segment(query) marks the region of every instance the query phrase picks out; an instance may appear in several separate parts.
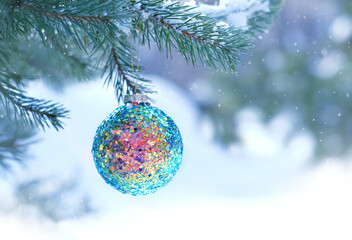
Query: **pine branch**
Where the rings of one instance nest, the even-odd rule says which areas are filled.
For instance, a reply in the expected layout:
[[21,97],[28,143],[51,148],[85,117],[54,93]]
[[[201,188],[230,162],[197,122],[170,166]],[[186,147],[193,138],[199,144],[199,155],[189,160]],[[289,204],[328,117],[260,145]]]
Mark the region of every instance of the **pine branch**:
[[111,52],[113,59],[114,64],[116,65],[117,71],[119,75],[122,80],[122,81],[126,82],[128,88],[131,90],[135,88],[137,89],[137,85],[136,83],[132,83],[131,79],[127,76],[127,72],[125,72],[123,65],[120,63],[119,58],[116,52],[116,49],[113,47],[111,50]]
[[135,92],[138,93],[152,93],[153,91],[148,87],[148,83],[151,81],[140,77],[137,80],[137,74],[136,69],[132,71],[131,59],[130,51],[126,51],[126,48],[115,46],[111,47],[108,58],[107,62],[103,70],[103,74],[107,74],[105,81],[106,84],[113,84],[115,88],[118,100],[123,100],[124,87],[126,87],[126,93],[131,94]]
[[10,58],[10,54],[5,48],[0,46],[0,64],[2,65],[6,65],[8,62]]
[[18,126],[14,125],[13,122],[9,116],[4,114],[4,109],[0,105],[0,174],[11,170],[11,162],[23,163],[24,158],[26,155],[27,149],[30,144],[34,142],[32,139],[35,134],[34,130],[30,128],[25,128]]
[[[244,33],[250,38],[254,38],[260,33],[264,32],[272,23],[274,19],[278,16],[283,2],[282,0],[257,0],[255,1],[244,1],[238,4],[239,5],[228,6],[228,8],[219,8],[213,7],[207,4],[201,6],[202,12],[209,16],[233,25],[237,29],[242,29]],[[236,14],[239,18],[243,18],[244,15],[247,20],[247,23],[243,25],[243,23],[237,23],[232,19],[236,19]]]
[[167,54],[171,56],[171,48],[176,49],[187,61],[191,61],[193,65],[197,65],[197,57],[204,64],[215,70],[231,71],[236,72],[236,66],[239,61],[239,54],[247,50],[250,45],[249,39],[244,35],[242,30],[237,30],[231,27],[224,27],[219,21],[196,12],[196,8],[182,5],[179,3],[166,3],[161,0],[142,0],[136,2],[135,6],[140,14],[135,21],[135,28],[139,30],[143,35],[143,43],[149,43],[151,38],[155,41],[160,50],[166,49]]
[[11,68],[11,72],[15,72],[22,77],[21,81],[25,82],[28,80],[34,80],[41,79],[56,90],[60,90],[68,84],[93,79],[97,76],[94,66],[95,62],[93,57],[88,57],[84,52],[76,50],[71,46],[64,43],[61,45],[54,48],[49,48],[42,45],[40,39],[36,38],[31,41],[31,47],[28,46],[25,41],[21,40],[18,47],[18,53],[11,58],[10,64]]
[[[22,134],[18,132],[9,134],[0,133],[0,170],[10,171],[11,171],[11,161],[19,163],[22,163],[24,156],[26,156],[26,152],[28,147],[32,142],[27,141],[34,135],[33,132],[27,130],[23,130]],[[2,125],[1,121],[0,122]]]
[[102,23],[107,22],[111,22],[114,20],[111,18],[106,18],[103,16],[97,16],[81,15],[83,16],[78,15],[74,15],[62,14],[55,12],[48,12],[36,6],[35,6],[25,3],[22,2],[21,5],[22,10],[26,10],[25,9],[36,12],[40,15],[45,16],[54,20],[60,19],[65,20],[73,21],[88,22],[95,22]]
[[269,12],[259,11],[257,12],[251,17],[248,20],[249,29],[247,31],[246,29],[246,34],[251,37],[256,37],[259,33],[263,33],[273,22],[278,16],[282,7],[283,1],[281,0],[266,0],[270,2],[269,8]]
[[[32,123],[43,128],[48,125],[47,121],[57,129],[63,127],[58,119],[67,116],[65,110],[59,105],[25,96],[24,92],[9,84],[9,79],[22,87],[25,85],[23,79],[49,79],[55,82],[59,82],[63,79],[88,79],[93,71],[102,71],[106,84],[113,84],[117,96],[120,101],[125,93],[132,93],[136,87],[137,92],[144,93],[152,92],[148,86],[149,81],[143,78],[137,80],[131,65],[131,55],[128,35],[131,31],[134,39],[141,35],[141,43],[150,45],[151,40],[155,42],[161,51],[166,51],[167,56],[171,56],[171,50],[175,49],[189,62],[196,66],[199,62],[215,70],[236,71],[236,65],[240,62],[239,55],[250,47],[250,40],[244,31],[223,25],[220,20],[197,12],[198,8],[188,7],[176,2],[157,0],[82,0],[78,1],[66,0],[2,0],[0,4],[0,65],[17,76],[2,76],[0,100],[16,112],[17,116],[24,116],[24,120],[27,124]],[[39,46],[30,46],[31,43]],[[258,25],[262,23],[253,22]],[[55,107],[58,112],[54,112]]]
[[60,118],[67,118],[68,111],[59,104],[49,101],[41,100],[30,97],[25,96],[25,92],[18,89],[9,83],[3,82],[5,81],[0,82],[0,100],[4,106],[7,112],[13,111],[17,121],[17,115],[19,115],[24,124],[28,126],[35,127],[41,127],[44,131],[46,127],[50,127],[49,122],[57,131],[59,128],[63,128]]
[[20,11],[24,11],[28,10],[32,12],[36,15],[46,16],[55,19],[59,18],[74,21],[99,22],[97,23],[112,22],[122,18],[126,18],[128,13],[126,8],[129,4],[129,1],[125,0],[118,1],[108,0],[101,1],[99,0],[82,0],[78,1],[64,0],[56,1],[58,0],[48,0],[44,1],[32,0],[22,0],[18,1],[13,1],[14,3],[13,7],[19,9]]
[[[96,60],[96,70],[100,70],[99,65],[104,64],[102,71],[105,72],[111,61],[111,47],[121,43],[118,39],[122,38],[126,39],[126,34],[121,28],[131,27],[127,20],[134,16],[134,13],[125,7],[131,3],[128,1],[82,1],[74,3],[68,2],[70,8],[65,7],[64,1],[48,1],[44,2],[32,1],[23,1],[16,7],[24,14],[30,13],[28,17],[34,20],[33,27],[42,40],[45,45],[48,45],[62,52],[66,53],[64,47],[74,45],[74,49],[70,51],[78,51],[83,50],[91,59],[96,55],[103,56]],[[107,83],[113,83],[119,100],[121,100],[123,95],[124,83],[127,83],[127,91],[130,92],[132,80],[128,79],[127,72],[131,76],[131,68],[127,66],[123,68],[110,67],[110,70],[115,70],[118,72],[108,71],[109,74]],[[123,64],[128,64],[128,61],[120,52],[125,52],[129,45],[124,45],[124,48],[120,48],[119,54],[115,51],[114,55],[119,55],[119,61]],[[117,74],[122,74],[122,70],[127,73],[121,79]],[[137,86],[138,91],[143,91],[144,86]]]
[[78,49],[83,50],[90,54],[97,50],[101,50],[103,45],[107,42],[111,44],[119,37],[121,31],[118,26],[124,26],[133,15],[126,7],[129,1],[115,1],[109,0],[105,1],[93,0],[72,1],[68,0],[54,1],[55,0],[41,1],[36,1],[23,0],[19,1],[13,1],[11,6],[13,10],[3,16],[0,15],[0,19],[9,27],[0,28],[0,33],[12,35],[16,38],[19,35],[27,38],[36,32],[40,37],[45,45],[51,47],[59,47],[64,44],[73,45]]

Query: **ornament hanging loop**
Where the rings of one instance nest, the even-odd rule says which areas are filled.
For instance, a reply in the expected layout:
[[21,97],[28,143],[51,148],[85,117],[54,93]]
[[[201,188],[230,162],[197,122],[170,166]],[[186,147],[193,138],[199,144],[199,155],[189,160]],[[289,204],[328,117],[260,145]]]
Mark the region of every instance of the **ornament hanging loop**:
[[140,54],[141,36],[141,29],[139,28],[140,20],[137,26],[138,34],[137,57],[137,63],[136,70],[136,74],[135,76],[134,69],[134,65],[133,48],[133,36],[132,31],[131,29],[130,36],[130,45],[131,57],[131,61],[132,75],[135,80],[134,85],[134,89],[133,93],[136,94],[137,94],[137,82],[139,79],[140,58]]
[[140,59],[140,52],[141,36],[141,32],[139,28],[138,29],[138,38],[137,53],[137,71],[136,78],[137,76],[134,89],[134,94],[138,93],[137,92],[137,88],[136,90],[137,84],[137,80],[139,80],[139,75]]
[[132,77],[135,78],[134,75],[134,66],[133,51],[133,44],[132,29],[130,32],[130,51],[131,59],[131,63]]

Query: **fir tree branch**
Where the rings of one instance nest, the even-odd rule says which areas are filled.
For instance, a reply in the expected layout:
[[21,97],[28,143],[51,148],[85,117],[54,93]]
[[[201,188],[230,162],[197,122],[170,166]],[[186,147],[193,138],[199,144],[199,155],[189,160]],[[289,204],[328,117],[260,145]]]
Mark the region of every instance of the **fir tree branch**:
[[4,115],[4,109],[0,105],[0,175],[6,171],[11,171],[11,162],[23,163],[24,157],[28,154],[26,154],[28,146],[34,142],[33,137],[35,135],[35,131],[30,128],[25,128],[18,126],[14,125],[12,119],[8,116]]
[[[155,21],[159,23],[165,27],[169,30],[176,31],[178,31],[184,36],[190,40],[198,41],[206,45],[211,46],[218,48],[223,51],[231,52],[231,50],[222,45],[218,42],[208,40],[204,37],[194,35],[194,34],[189,32],[186,30],[181,30],[182,26],[174,26],[174,24],[169,23],[162,18],[159,18],[157,14],[152,14],[151,16]],[[147,13],[149,12],[141,6],[141,10],[146,12]]]
[[6,50],[0,46],[0,64],[5,65],[9,62],[10,57],[10,53]]
[[132,66],[130,62],[130,55],[129,51],[126,51],[126,48],[119,47],[115,45],[111,47],[108,58],[107,62],[103,70],[103,75],[107,74],[105,81],[106,84],[113,84],[116,90],[117,89],[116,93],[118,100],[123,100],[124,87],[126,87],[126,94],[132,94],[135,89],[137,93],[150,93],[154,92],[148,87],[150,80],[140,77],[136,80],[136,75],[133,73]]
[[[25,93],[8,84],[8,78],[12,81],[17,78],[16,84],[24,85],[22,75],[27,79],[51,79],[59,83],[61,79],[87,79],[93,69],[101,71],[106,78],[105,83],[115,86],[117,98],[121,101],[124,93],[132,93],[135,87],[137,92],[144,93],[152,92],[147,85],[149,81],[141,77],[137,82],[131,63],[131,55],[129,41],[129,35],[131,31],[134,39],[140,35],[142,44],[149,44],[153,40],[162,52],[166,50],[167,56],[171,56],[171,50],[175,49],[189,62],[196,66],[199,62],[215,70],[231,71],[236,72],[236,64],[240,62],[239,55],[250,46],[250,40],[244,31],[222,25],[221,20],[198,13],[196,8],[185,6],[177,2],[158,0],[82,0],[78,1],[64,0],[2,0],[0,4],[0,63],[19,76],[2,77],[0,97],[4,105],[8,105],[19,115],[25,116],[24,121],[43,127],[49,125],[44,121],[49,121],[56,129],[62,127],[58,119],[63,116],[52,114],[50,106],[61,108],[57,105],[52,106],[48,102],[27,97]],[[30,43],[37,44],[42,43],[37,51],[44,48],[49,49],[46,55],[27,51],[22,48],[35,49]],[[256,16],[264,21],[270,17],[269,13],[266,17]],[[258,23],[253,20],[253,25],[260,27],[262,23]],[[55,54],[62,57],[50,59]],[[27,53],[19,58],[21,52]],[[52,67],[44,63],[52,63]],[[281,2],[281,0],[269,0],[272,1]],[[66,62],[62,66],[59,62]]]
[[278,16],[282,7],[284,1],[280,0],[269,0],[270,2],[269,11],[267,12],[260,11],[255,13],[252,17],[248,19],[248,22],[249,28],[246,32],[247,36],[254,37],[260,33],[263,33],[272,23]]
[[8,10],[9,14],[0,15],[0,21],[2,17],[8,28],[0,28],[0,32],[15,36],[20,35],[28,38],[28,35],[33,35],[33,30],[37,32],[45,46],[54,47],[60,46],[60,44],[73,45],[78,49],[83,50],[91,55],[98,50],[103,50],[105,42],[112,44],[119,36],[122,30],[118,28],[124,26],[134,14],[126,7],[129,1],[116,1],[108,0],[104,1],[96,0],[85,0],[74,2],[67,0],[56,1],[52,0],[42,1],[34,1],[22,0],[12,2],[12,11]]
[[136,82],[134,83],[132,83],[132,79],[129,78],[123,68],[123,65],[120,63],[119,58],[116,52],[116,49],[114,47],[111,49],[111,53],[115,64],[117,68],[117,71],[123,81],[126,82],[128,88],[131,90],[135,88],[137,88],[137,86]]
[[88,22],[96,22],[101,23],[108,22],[112,22],[113,20],[112,18],[108,18],[101,16],[96,16],[82,15],[84,16],[76,15],[62,14],[55,12],[49,12],[42,9],[36,6],[32,5],[31,4],[22,2],[19,7],[23,10],[27,9],[28,10],[33,11],[40,15],[45,16],[54,20],[58,19],[56,18],[73,21]]
[[60,118],[67,118],[68,111],[59,104],[53,103],[50,101],[41,100],[30,97],[24,96],[25,92],[18,89],[9,83],[3,82],[5,81],[0,81],[0,100],[4,106],[7,112],[13,111],[16,119],[18,114],[20,116],[23,123],[28,126],[35,127],[41,127],[44,131],[46,127],[50,127],[49,122],[57,131],[59,128],[63,128]]
[[28,47],[23,40],[19,45],[17,55],[13,58],[10,64],[14,72],[18,73],[24,79],[29,79],[33,80],[42,79],[50,86],[55,88],[55,90],[60,90],[70,83],[85,81],[93,79],[97,76],[96,71],[94,68],[94,58],[86,56],[84,52],[76,50],[71,46],[64,43],[59,43],[59,45],[54,48],[49,48],[42,45],[40,39],[37,38],[32,40],[31,45],[36,46],[35,48]]
[[179,3],[166,3],[161,0],[141,0],[136,2],[135,6],[140,14],[139,18],[135,19],[135,28],[139,30],[143,35],[143,43],[150,42],[150,38],[154,40],[158,46],[160,50],[166,49],[168,55],[171,55],[171,48],[176,49],[187,61],[191,61],[193,65],[197,65],[197,57],[204,64],[215,70],[231,71],[236,72],[236,66],[239,61],[239,54],[245,51],[250,45],[249,39],[244,35],[242,30],[237,30],[229,26],[225,27],[217,20],[196,12],[196,8],[182,5]]

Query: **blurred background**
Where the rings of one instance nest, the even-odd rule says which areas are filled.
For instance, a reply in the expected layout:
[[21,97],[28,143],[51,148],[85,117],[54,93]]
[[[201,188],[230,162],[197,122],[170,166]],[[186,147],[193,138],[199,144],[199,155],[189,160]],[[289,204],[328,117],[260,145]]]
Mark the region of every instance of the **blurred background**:
[[11,171],[2,172],[0,180],[0,237],[6,239],[82,239],[122,238],[129,239],[310,239],[351,239],[352,205],[352,104],[352,2],[348,0],[286,0],[279,17],[268,31],[258,36],[255,45],[243,59],[236,76],[219,72],[211,73],[203,69],[190,66],[176,53],[170,61],[156,49],[142,48],[141,61],[147,70],[144,74],[152,80],[158,93],[154,94],[155,104],[173,118],[183,135],[184,147],[183,163],[173,181],[152,195],[136,197],[121,194],[106,184],[96,171],[90,151],[96,129],[103,119],[117,107],[113,88],[106,89],[100,80],[67,86],[58,92],[44,82],[33,82],[29,89],[29,95],[61,102],[71,111],[70,118],[65,121],[65,129],[58,132],[50,130],[35,135],[5,121],[7,116],[1,115],[0,149],[2,136],[21,136],[22,142],[13,141],[13,148],[7,157],[0,154],[0,164]]

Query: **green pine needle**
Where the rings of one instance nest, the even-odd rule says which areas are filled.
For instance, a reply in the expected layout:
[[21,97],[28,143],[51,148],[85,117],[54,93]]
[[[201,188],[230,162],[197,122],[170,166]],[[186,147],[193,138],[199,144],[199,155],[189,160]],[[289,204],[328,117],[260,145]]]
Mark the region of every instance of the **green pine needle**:
[[61,118],[67,118],[69,111],[63,108],[61,104],[53,103],[51,101],[41,100],[26,96],[24,91],[22,91],[17,88],[9,83],[0,82],[0,101],[3,105],[8,113],[13,112],[17,120],[19,116],[25,126],[41,128],[45,131],[45,127],[50,127],[50,125],[56,129],[63,128]]
[[89,79],[97,73],[104,75],[105,83],[114,86],[118,100],[122,100],[124,94],[153,92],[149,80],[137,77],[132,66],[131,57],[137,62],[135,49],[131,54],[130,37],[135,40],[140,37],[141,43],[149,46],[154,41],[160,50],[171,58],[173,50],[180,53],[187,61],[195,66],[199,63],[214,70],[236,72],[236,67],[240,62],[240,55],[248,50],[254,35],[263,30],[277,13],[282,0],[270,0],[271,8],[269,12],[258,12],[248,22],[250,29],[246,31],[222,24],[223,17],[207,16],[198,12],[196,7],[189,7],[177,2],[158,0],[103,0],[82,0],[78,1],[64,0],[2,0],[0,6],[0,100],[9,112],[13,111],[16,119],[22,119],[24,124],[41,128],[52,126],[56,129],[62,128],[61,119],[67,117],[67,111],[61,105],[29,97],[22,91],[28,81],[43,79],[53,83],[56,88],[61,86],[66,81]]

